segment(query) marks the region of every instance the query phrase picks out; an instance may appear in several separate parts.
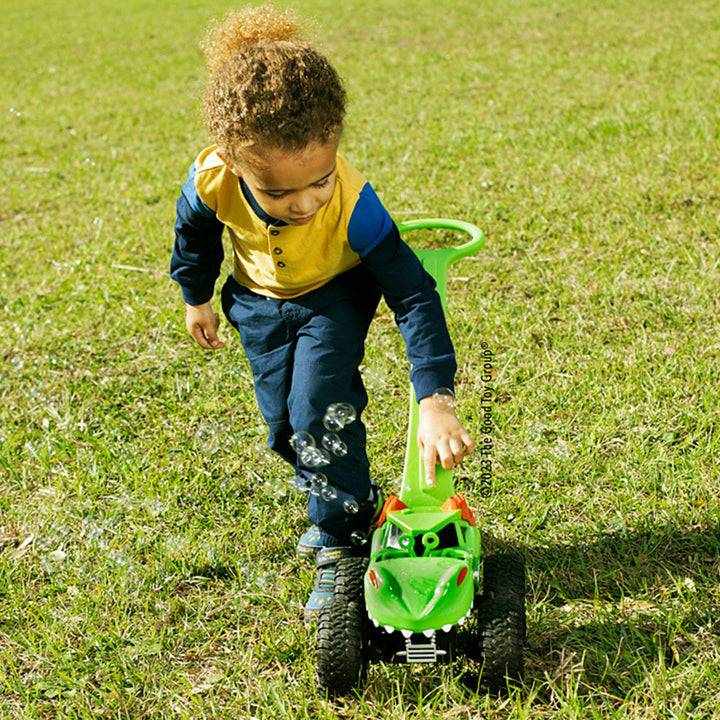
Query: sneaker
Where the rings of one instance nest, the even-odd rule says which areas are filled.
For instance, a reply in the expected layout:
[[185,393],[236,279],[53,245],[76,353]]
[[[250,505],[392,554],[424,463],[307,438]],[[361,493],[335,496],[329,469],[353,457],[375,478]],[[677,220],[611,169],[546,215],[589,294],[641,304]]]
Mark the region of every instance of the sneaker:
[[[327,546],[323,543],[321,529],[316,525],[312,525],[300,538],[296,546],[296,553],[298,557],[311,559],[315,557],[318,552]],[[374,484],[371,488],[367,502],[373,504],[375,508],[374,514],[370,522],[370,532],[376,527],[384,504],[385,499],[381,489]]]
[[320,528],[313,524],[300,538],[296,547],[296,554],[302,558],[314,558],[318,552],[324,548],[322,541]]
[[348,555],[349,547],[335,547],[333,548],[323,548],[318,551],[316,557],[317,578],[309,598],[304,608],[304,620],[306,624],[318,618],[323,607],[332,603],[334,596],[335,574],[338,560]]

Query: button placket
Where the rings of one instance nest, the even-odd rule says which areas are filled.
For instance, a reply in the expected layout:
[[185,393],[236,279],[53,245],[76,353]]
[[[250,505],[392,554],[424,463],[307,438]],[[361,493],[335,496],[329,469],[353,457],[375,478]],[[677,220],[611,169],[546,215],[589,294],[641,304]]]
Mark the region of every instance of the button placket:
[[274,262],[277,269],[285,269],[288,264],[278,257],[283,254],[283,249],[280,245],[275,244],[281,238],[277,237],[282,235],[281,230],[276,228],[270,227],[272,228],[268,228],[269,236],[268,238],[270,247],[273,254],[276,258]]

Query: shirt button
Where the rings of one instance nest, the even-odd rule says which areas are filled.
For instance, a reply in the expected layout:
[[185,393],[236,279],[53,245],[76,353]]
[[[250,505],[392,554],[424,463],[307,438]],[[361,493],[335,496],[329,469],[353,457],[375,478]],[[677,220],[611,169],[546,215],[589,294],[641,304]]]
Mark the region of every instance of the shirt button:
[[286,266],[284,262],[280,261],[277,264],[278,267],[283,268]]
[[279,247],[275,247],[273,250],[273,252],[277,255],[283,254],[282,253],[282,249]]
[[272,229],[270,232],[271,235],[276,236],[280,234],[280,231],[276,229]]

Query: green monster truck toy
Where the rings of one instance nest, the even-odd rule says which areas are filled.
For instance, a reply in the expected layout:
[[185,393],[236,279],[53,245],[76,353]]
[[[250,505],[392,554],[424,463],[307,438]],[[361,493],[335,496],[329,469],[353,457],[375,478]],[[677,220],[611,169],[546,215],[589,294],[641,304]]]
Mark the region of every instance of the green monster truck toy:
[[[480,686],[492,692],[502,692],[522,671],[525,636],[525,570],[522,556],[501,554],[482,558],[480,532],[465,498],[455,491],[451,473],[438,466],[435,485],[429,486],[425,481],[423,464],[416,440],[419,411],[411,388],[409,429],[403,478],[399,496],[391,495],[386,501],[370,543],[370,556],[344,557],[337,565],[333,602],[323,608],[318,625],[316,656],[319,687],[332,695],[346,693],[359,683],[369,660],[381,659],[409,663],[431,663],[450,660],[462,652],[480,663]],[[468,223],[442,219],[409,221],[399,224],[400,231],[441,228],[469,233],[473,239],[455,248],[416,250],[416,254],[435,281],[444,306],[448,264],[476,252],[485,244],[482,230]]]

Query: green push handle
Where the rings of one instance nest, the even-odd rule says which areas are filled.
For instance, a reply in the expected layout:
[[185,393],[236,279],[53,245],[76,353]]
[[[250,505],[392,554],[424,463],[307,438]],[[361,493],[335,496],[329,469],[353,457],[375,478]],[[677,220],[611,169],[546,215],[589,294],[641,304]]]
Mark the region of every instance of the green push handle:
[[[436,468],[436,483],[432,486],[427,486],[425,479],[424,466],[417,442],[417,434],[419,423],[419,408],[414,391],[411,386],[408,437],[400,498],[408,507],[427,506],[439,506],[448,498],[455,494],[451,471],[444,470],[439,464]],[[449,219],[420,219],[398,223],[398,229],[402,233],[420,229],[445,229],[456,230],[471,235],[471,240],[456,247],[436,249],[415,249],[414,251],[424,267],[436,282],[436,287],[444,309],[446,304],[447,269],[451,263],[476,253],[484,246],[485,237],[481,229],[473,224],[462,221]]]

